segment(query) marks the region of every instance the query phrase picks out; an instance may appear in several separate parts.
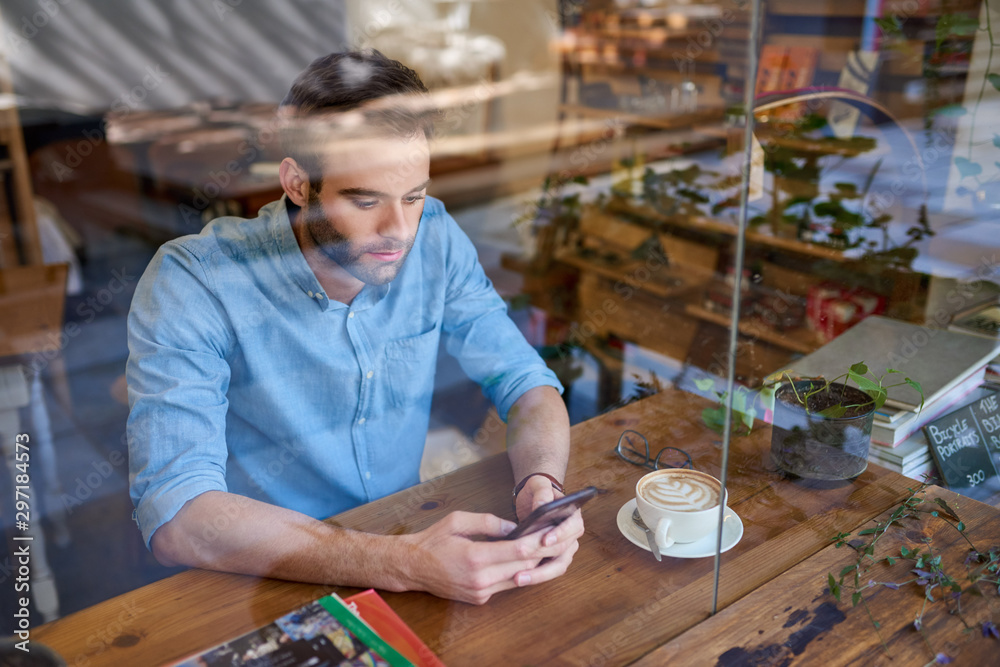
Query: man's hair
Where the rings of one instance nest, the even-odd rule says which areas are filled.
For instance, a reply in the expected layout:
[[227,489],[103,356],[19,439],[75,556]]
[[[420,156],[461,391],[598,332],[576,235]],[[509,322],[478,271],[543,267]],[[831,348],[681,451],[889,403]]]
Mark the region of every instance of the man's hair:
[[[347,112],[358,111],[363,119],[364,130],[384,136],[413,137],[422,132],[429,140],[432,136],[437,112],[431,107],[427,89],[415,71],[373,49],[333,53],[314,60],[296,79],[279,106],[279,113],[285,120],[280,135],[284,151],[309,173],[312,188],[319,190],[322,179],[324,145],[329,136],[345,134],[345,125],[337,122]],[[320,139],[320,132],[329,135]]]

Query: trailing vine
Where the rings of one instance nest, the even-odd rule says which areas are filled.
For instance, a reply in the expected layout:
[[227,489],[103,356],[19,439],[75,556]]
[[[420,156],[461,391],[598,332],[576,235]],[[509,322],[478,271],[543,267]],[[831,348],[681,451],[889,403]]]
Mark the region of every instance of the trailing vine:
[[[865,596],[878,588],[897,590],[909,586],[923,587],[923,605],[912,622],[934,659],[930,664],[951,662],[951,656],[935,650],[924,629],[923,620],[929,604],[944,604],[950,613],[959,619],[966,631],[976,629],[964,618],[962,604],[971,595],[983,595],[989,588],[1000,594],[1000,545],[982,551],[968,537],[965,525],[953,508],[942,498],[935,498],[932,503],[924,497],[929,484],[925,483],[914,489],[909,489],[910,495],[895,508],[888,518],[854,534],[841,532],[832,538],[837,548],[848,546],[856,552],[855,562],[841,569],[838,576],[828,572],[827,583],[830,592],[839,602],[849,591],[852,606],[863,606],[887,654],[892,655],[880,631],[881,624],[873,615]],[[931,543],[929,538],[924,538],[925,545],[913,548],[902,546],[898,553],[876,556],[878,543],[894,524],[906,528],[908,523],[929,517],[943,520],[955,529],[968,545],[964,566],[966,572],[958,574],[947,572],[942,565],[942,556]],[[899,561],[909,561],[911,577],[903,581],[876,581],[877,573],[882,567],[895,565]],[[991,615],[989,619],[981,622],[978,629],[984,637],[1000,638],[1000,633]]]

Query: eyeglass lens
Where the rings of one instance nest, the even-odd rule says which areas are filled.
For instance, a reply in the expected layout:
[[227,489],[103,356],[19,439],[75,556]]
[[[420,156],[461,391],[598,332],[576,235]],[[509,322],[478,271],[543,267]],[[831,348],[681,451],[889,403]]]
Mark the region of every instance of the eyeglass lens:
[[648,444],[645,439],[640,434],[627,432],[622,434],[618,444],[618,452],[625,460],[636,465],[646,465],[649,461],[649,455]]
[[655,469],[672,468],[682,468],[691,466],[691,460],[688,454],[682,450],[674,447],[664,447],[658,454],[655,461]]

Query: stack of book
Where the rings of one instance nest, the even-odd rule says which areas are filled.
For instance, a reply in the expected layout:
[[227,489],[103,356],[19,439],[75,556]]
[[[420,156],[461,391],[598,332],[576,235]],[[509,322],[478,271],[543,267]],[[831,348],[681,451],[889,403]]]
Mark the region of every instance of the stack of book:
[[[908,477],[919,480],[924,476],[935,477],[937,473],[926,436],[922,430],[919,429],[894,446],[878,444],[873,439],[870,449],[869,458],[871,462],[896,471]],[[997,385],[984,382],[956,401],[946,409],[942,410],[937,416],[943,416],[982,399],[996,392]],[[936,416],[920,420],[925,424],[935,420]]]
[[329,665],[364,665],[372,667],[444,667],[440,661],[374,590],[368,590],[343,600],[334,593],[297,609],[260,628],[177,663],[174,667],[233,667],[267,665],[294,667]]
[[[844,374],[853,363],[864,361],[875,376],[884,376],[884,385],[894,384],[909,376],[923,388],[924,405],[920,410],[921,395],[907,385],[889,388],[886,404],[876,413],[872,431],[869,459],[873,462],[915,478],[934,469],[930,451],[920,431],[925,424],[961,406],[983,382],[989,364],[1000,352],[1000,341],[941,329],[933,329],[881,316],[870,316],[818,350],[793,363],[789,370],[800,376],[820,376],[831,380]],[[899,370],[902,374],[887,374],[889,369]]]

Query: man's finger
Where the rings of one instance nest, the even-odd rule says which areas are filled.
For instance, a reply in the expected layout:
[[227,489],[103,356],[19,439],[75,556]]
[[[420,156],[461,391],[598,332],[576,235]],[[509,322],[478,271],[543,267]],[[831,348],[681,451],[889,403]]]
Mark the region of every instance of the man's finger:
[[519,571],[514,577],[515,584],[520,587],[537,584],[552,580],[564,574],[579,546],[577,542],[572,542],[561,555],[544,561],[535,567],[528,570]]
[[457,535],[470,536],[503,537],[507,535],[516,528],[517,524],[491,514],[456,511],[448,515],[443,521],[447,522],[447,527],[450,532]]
[[551,546],[559,542],[570,540],[575,540],[582,536],[584,531],[584,526],[581,511],[578,509],[568,518],[557,526],[546,532],[542,542],[543,546]]

